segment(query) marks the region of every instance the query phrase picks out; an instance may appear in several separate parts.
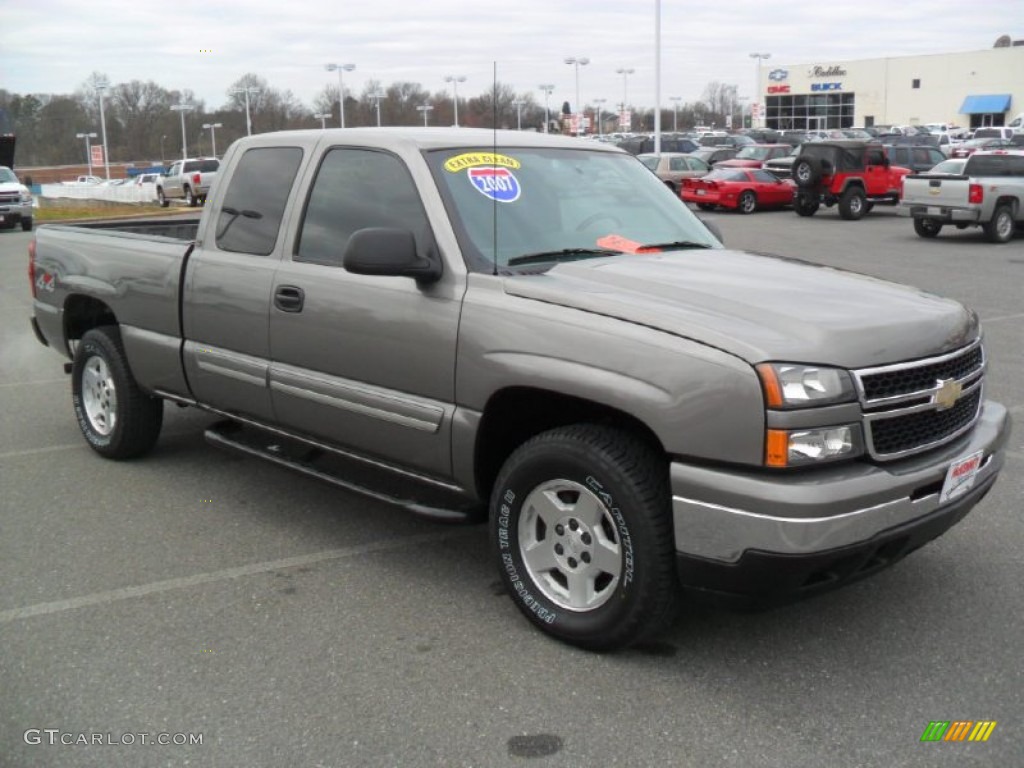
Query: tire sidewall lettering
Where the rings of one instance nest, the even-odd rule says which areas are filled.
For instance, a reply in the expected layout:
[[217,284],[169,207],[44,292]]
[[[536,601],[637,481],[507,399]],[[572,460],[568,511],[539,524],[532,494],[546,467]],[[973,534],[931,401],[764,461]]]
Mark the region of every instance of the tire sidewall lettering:
[[87,361],[92,357],[99,357],[112,369],[112,363],[102,348],[91,340],[84,340],[80,346],[78,353],[81,363],[75,365],[74,372],[75,377],[72,398],[74,412],[83,435],[89,443],[98,448],[106,448],[112,444],[115,436],[120,428],[120,419],[109,435],[99,435],[92,427],[85,412],[85,407],[82,401],[82,385],[81,381]]

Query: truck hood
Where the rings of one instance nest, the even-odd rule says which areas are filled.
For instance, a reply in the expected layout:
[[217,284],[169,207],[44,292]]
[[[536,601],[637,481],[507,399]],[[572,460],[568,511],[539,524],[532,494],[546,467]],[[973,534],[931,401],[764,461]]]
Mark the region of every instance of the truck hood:
[[958,303],[913,288],[854,273],[787,258],[719,249],[697,249],[650,254],[618,256],[562,263],[542,274],[509,276],[504,291],[512,295],[612,317],[657,329],[721,349],[754,364],[766,361],[802,362],[858,368],[924,357],[955,349],[974,339],[979,332],[977,316]]

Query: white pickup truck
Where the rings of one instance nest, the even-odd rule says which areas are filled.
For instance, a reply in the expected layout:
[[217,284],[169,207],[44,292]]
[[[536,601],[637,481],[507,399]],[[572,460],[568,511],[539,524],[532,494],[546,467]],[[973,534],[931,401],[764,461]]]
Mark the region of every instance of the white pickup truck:
[[1013,238],[1015,228],[1024,230],[1024,152],[998,150],[976,152],[969,157],[962,174],[914,174],[904,178],[900,213],[913,218],[915,231],[921,238],[937,237],[944,225],[953,223],[959,230],[971,226],[981,226],[990,242],[1005,243]]
[[219,169],[220,163],[217,158],[196,158],[176,161],[165,174],[158,178],[156,192],[160,207],[167,207],[171,199],[183,199],[191,208],[204,203],[213,181]]

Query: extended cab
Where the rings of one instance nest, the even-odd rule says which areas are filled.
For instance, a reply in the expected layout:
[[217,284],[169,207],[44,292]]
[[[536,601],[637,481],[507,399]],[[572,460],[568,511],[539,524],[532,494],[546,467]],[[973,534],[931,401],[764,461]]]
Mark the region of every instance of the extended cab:
[[156,192],[159,204],[163,207],[167,207],[171,199],[183,199],[189,206],[194,207],[205,202],[207,195],[218,172],[220,161],[215,158],[198,158],[177,161],[172,164],[168,171],[157,179]]
[[854,140],[829,140],[805,143],[792,165],[792,177],[798,187],[793,207],[799,216],[815,215],[821,203],[829,207],[838,204],[839,215],[846,220],[857,220],[863,217],[875,203],[897,204],[899,199],[901,177],[909,173],[908,169],[892,165],[883,146],[877,143]]
[[999,150],[975,152],[968,157],[962,173],[958,175],[924,173],[905,177],[903,181],[901,213],[913,218],[915,233],[924,238],[937,237],[944,225],[951,224],[962,230],[970,226],[981,226],[989,242],[1006,243],[1013,238],[1015,228],[1024,228],[1024,152]]
[[1006,408],[984,398],[988,361],[977,315],[958,303],[903,286],[788,259],[727,250],[667,187],[632,156],[604,144],[524,132],[463,129],[353,129],[262,134],[237,141],[225,156],[223,173],[199,222],[42,226],[29,252],[35,328],[41,341],[71,359],[72,403],[84,438],[102,456],[119,459],[141,455],[157,444],[165,400],[204,409],[229,420],[208,429],[209,440],[332,482],[386,496],[433,518],[469,517],[487,508],[493,561],[516,606],[542,631],[587,648],[612,649],[648,637],[670,617],[682,587],[758,601],[817,592],[874,573],[943,533],[988,494],[1004,462],[1010,420]]

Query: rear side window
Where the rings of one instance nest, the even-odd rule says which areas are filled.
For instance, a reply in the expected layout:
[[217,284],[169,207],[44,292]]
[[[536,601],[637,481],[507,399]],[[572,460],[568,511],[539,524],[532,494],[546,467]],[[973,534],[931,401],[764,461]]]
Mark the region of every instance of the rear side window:
[[972,155],[969,159],[964,171],[967,176],[1001,176],[1024,175],[1024,157],[1018,157],[1010,155]]
[[222,250],[268,256],[274,249],[287,200],[302,159],[302,150],[297,147],[250,148],[240,158],[224,196],[216,228],[216,245]]
[[199,160],[187,162],[184,167],[184,173],[200,172],[205,173],[214,172],[219,169],[219,161],[215,159],[208,159],[206,160]]

